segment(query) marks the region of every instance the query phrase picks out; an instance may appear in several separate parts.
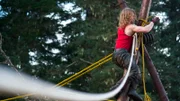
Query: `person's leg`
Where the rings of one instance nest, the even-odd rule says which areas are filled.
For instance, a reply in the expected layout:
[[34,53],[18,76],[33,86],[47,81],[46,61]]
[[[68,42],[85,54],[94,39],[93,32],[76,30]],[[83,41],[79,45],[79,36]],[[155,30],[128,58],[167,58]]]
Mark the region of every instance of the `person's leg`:
[[135,63],[135,61],[132,65],[132,67],[131,68],[133,69],[131,69],[132,73],[129,77],[129,79],[131,83],[128,94],[128,96],[134,100],[135,101],[142,101],[142,100],[141,96],[137,94],[136,90],[138,85],[140,81],[141,75],[140,77],[140,72],[139,68]]
[[[132,98],[133,100],[138,101],[142,101],[142,98],[137,94],[136,89],[140,79],[140,73],[139,68],[136,64],[135,61],[133,61],[131,69],[127,82],[124,87],[128,87],[126,86],[129,85],[130,85],[130,90],[129,88],[128,96]],[[129,54],[126,50],[122,49],[123,50],[119,50],[114,54],[113,59],[113,60],[115,63],[116,64],[119,66],[121,66],[121,68],[128,69],[128,68],[130,61],[130,52]],[[122,88],[124,89],[126,88]]]
[[[119,67],[124,70],[123,76],[122,77],[114,86],[109,89],[112,90],[113,90],[117,88],[121,83],[127,71],[127,69],[125,68],[123,68],[122,63],[118,62],[117,59],[121,53],[124,53],[124,50],[117,50],[119,51],[115,50],[113,54],[112,61],[113,59],[113,63],[114,63]],[[125,84],[125,85],[118,94],[115,95],[115,99],[117,99],[117,101],[123,101],[121,100],[126,101],[125,99],[129,98],[127,96],[127,92],[128,94],[130,84]]]
[[[132,63],[131,69],[128,79],[127,83],[128,81],[130,84],[129,93],[128,91],[128,96],[134,100],[135,101],[142,101],[142,99],[140,95],[138,95],[138,93],[136,91],[138,85],[140,81],[141,77],[139,68],[135,61],[135,59]],[[126,54],[125,58],[124,59],[124,65],[123,63],[124,67],[128,68],[130,60],[130,55]]]
[[[119,93],[115,95],[115,99],[117,99],[117,101],[128,101],[129,97],[127,96],[128,94],[129,89],[130,85],[130,83],[125,82],[128,83],[124,85],[124,86]],[[117,88],[121,83],[124,78],[125,74],[127,73],[127,69],[124,69],[123,77],[112,87],[111,86],[111,90],[113,90]]]

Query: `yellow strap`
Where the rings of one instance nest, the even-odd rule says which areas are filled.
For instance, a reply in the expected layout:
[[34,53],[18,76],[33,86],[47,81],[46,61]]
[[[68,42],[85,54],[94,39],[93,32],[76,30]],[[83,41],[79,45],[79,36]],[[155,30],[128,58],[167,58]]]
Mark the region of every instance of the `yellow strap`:
[[[112,53],[107,56],[103,58],[98,61],[87,67],[75,74],[66,79],[59,83],[55,85],[55,87],[57,86],[61,86],[59,85],[63,86],[67,84],[81,76],[87,73],[88,72],[90,72],[92,70],[105,63],[112,59]],[[28,94],[20,95],[15,97],[4,99],[5,100],[0,100],[1,101],[8,101],[17,99],[29,96],[35,95],[35,93],[31,93],[33,94]]]

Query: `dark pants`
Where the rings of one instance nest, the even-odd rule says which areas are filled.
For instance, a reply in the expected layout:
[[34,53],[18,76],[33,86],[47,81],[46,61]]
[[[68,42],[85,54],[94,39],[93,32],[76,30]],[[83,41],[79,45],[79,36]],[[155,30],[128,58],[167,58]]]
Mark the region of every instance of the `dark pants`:
[[[114,63],[118,66],[123,69],[128,69],[129,64],[130,62],[130,58],[131,56],[129,52],[125,49],[116,49],[113,54],[113,58],[112,59]],[[139,82],[141,78],[140,69],[139,71],[139,67],[136,63],[134,58],[132,64],[132,65],[128,79],[126,84],[131,84],[131,87],[134,89],[136,89],[138,84],[139,84]],[[116,84],[117,87],[119,84]],[[120,83],[122,82],[117,82]]]

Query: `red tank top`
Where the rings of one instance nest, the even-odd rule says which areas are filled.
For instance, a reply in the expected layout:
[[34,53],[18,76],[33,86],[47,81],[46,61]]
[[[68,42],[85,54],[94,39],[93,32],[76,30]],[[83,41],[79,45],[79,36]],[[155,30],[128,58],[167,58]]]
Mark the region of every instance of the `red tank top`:
[[128,52],[132,51],[131,50],[132,43],[133,37],[131,36],[126,35],[124,31],[126,29],[124,28],[118,28],[117,35],[118,33],[118,36],[116,40],[116,42],[115,49],[122,48],[127,49]]

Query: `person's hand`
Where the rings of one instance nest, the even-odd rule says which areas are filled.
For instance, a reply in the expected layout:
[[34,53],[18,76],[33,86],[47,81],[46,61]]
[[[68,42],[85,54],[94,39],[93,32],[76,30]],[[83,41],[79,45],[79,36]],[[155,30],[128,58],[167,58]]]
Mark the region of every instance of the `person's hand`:
[[154,17],[152,20],[153,23],[155,24],[159,23],[159,19],[160,21],[159,17]]

